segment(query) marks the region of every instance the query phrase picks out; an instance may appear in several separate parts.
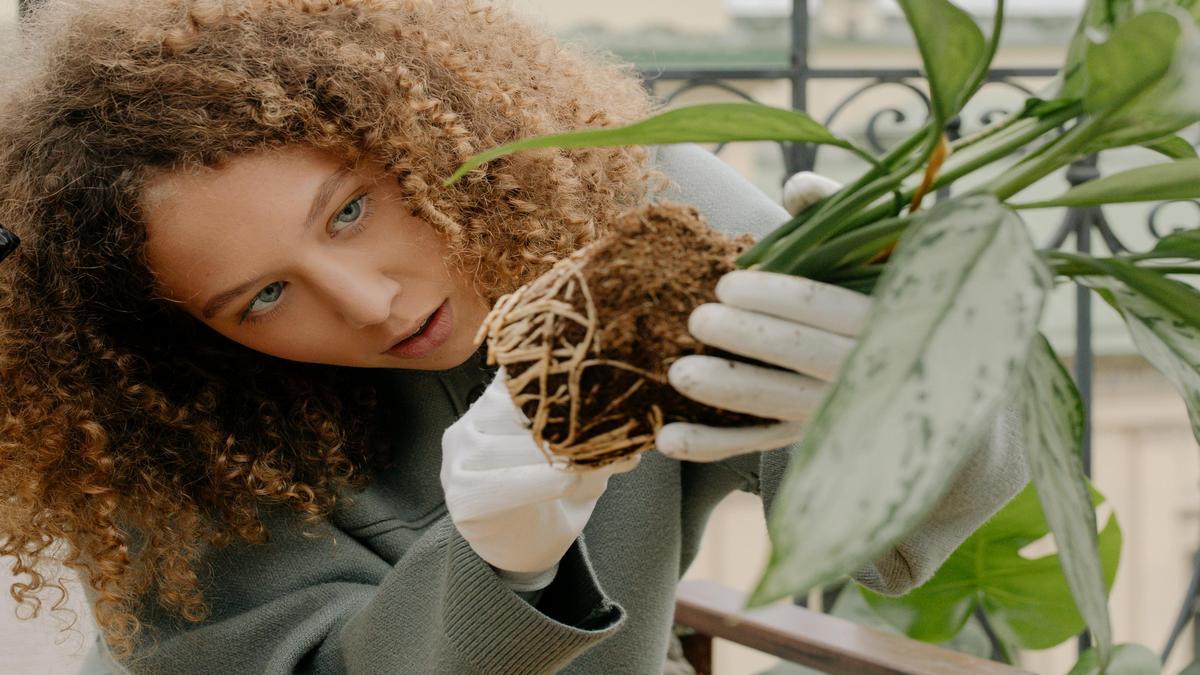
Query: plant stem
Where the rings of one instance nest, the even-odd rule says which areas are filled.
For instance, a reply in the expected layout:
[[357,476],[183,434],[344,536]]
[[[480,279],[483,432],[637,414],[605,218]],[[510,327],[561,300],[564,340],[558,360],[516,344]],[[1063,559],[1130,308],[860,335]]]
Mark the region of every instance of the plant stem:
[[828,283],[836,283],[840,285],[847,282],[865,281],[870,280],[876,280],[883,272],[883,265],[873,265],[871,266],[861,266],[833,271],[822,280]]
[[798,230],[809,227],[809,223],[813,223],[825,220],[826,214],[835,209],[841,210],[841,205],[869,186],[873,185],[886,171],[909,155],[915,147],[919,146],[930,132],[930,127],[926,126],[890,150],[856,181],[825,200],[802,212],[786,223],[769,234],[741,255],[736,262],[739,267],[746,268],[764,263],[768,255],[775,256],[773,250],[783,239],[792,235]]
[[[1101,268],[1093,261],[1112,261],[1132,265],[1141,260],[1155,258],[1146,254],[1121,255],[1098,259],[1086,255],[1056,250],[1041,251],[1041,256],[1057,275],[1069,277],[1088,276],[1110,276]],[[1137,268],[1162,274],[1200,274],[1200,265],[1139,265]]]
[[[939,137],[931,124],[885,155],[876,167],[866,173],[856,182],[789,223],[774,232],[738,259],[739,266],[757,265],[761,270],[796,274],[805,271],[818,273],[833,261],[816,248],[843,233],[854,231],[896,214],[896,205],[910,202],[914,190],[900,191],[897,199],[875,204],[880,197],[895,189],[914,171],[924,166]],[[1012,124],[1013,132],[995,135],[991,144],[978,146],[976,154],[968,159],[948,162],[946,169],[932,184],[931,189],[940,188],[982,167],[1009,156],[1015,151],[1080,114],[1080,106],[1076,105],[1061,110],[1029,125]],[[1008,189],[1033,176],[1035,180],[1061,166],[1070,142],[1086,141],[1082,134],[1063,143],[1080,125],[1049,144],[1055,149],[1046,149],[1046,157],[1013,175],[1006,174],[999,177],[1008,180],[999,186]],[[918,157],[909,157],[912,150],[921,145],[926,145]],[[891,168],[899,164],[898,168],[883,175],[878,166]]]
[[[1107,276],[1102,272],[1098,271],[1095,267],[1065,261],[1051,265],[1055,274],[1072,278],[1082,276]],[[1140,268],[1162,274],[1174,274],[1195,275],[1200,274],[1200,266],[1172,265],[1162,265],[1158,266],[1142,266]]]
[[971,147],[1022,124],[1027,126],[1036,124],[1036,119],[1023,117],[1018,114],[1014,114],[973,134],[959,139],[951,143],[951,153],[959,153]]
[[831,198],[827,199],[795,215],[788,221],[768,234],[744,252],[736,259],[735,264],[741,268],[748,268],[758,263],[759,259],[778,241],[789,234],[817,213],[820,209]]
[[847,216],[870,204],[883,195],[893,190],[900,180],[895,174],[879,178],[854,195],[810,222],[803,228],[792,233],[780,241],[763,257],[759,268],[765,271],[784,272],[801,254],[824,241],[836,233],[839,226]]
[[742,268],[747,268],[759,263],[775,244],[824,212],[836,206],[855,193],[876,180],[892,166],[905,157],[922,142],[929,129],[924,127],[877,159],[871,158],[872,168],[859,177],[854,183],[841,189],[836,193],[798,214],[786,223],[770,233],[736,259],[736,264]]
[[1012,169],[986,185],[983,190],[991,192],[1001,201],[1005,200],[1058,169],[1074,160],[1081,148],[1101,131],[1098,118],[1090,118],[1080,122],[1033,157],[1016,165]]
[[[1009,156],[1015,151],[1079,114],[1079,106],[1072,106],[1049,116],[1027,129],[1007,135],[991,145],[976,152],[972,157],[955,162],[953,154],[944,170],[935,181],[931,189],[936,190],[949,184],[983,167]],[[844,230],[854,230],[894,214],[894,205],[889,203],[880,203],[858,215],[848,223]],[[901,199],[906,203],[910,200],[915,190],[901,192]]]
[[988,638],[995,653],[1002,661],[1011,665],[1015,665],[1017,661],[1015,656],[1009,647],[996,633],[984,609],[977,605],[974,614]]
[[978,152],[968,159],[961,159],[956,164],[954,154],[934,187],[941,187],[982,167],[1009,156],[1018,149],[1036,140],[1045,134],[1080,114],[1082,105],[1077,105],[1066,108],[1037,121],[1028,129],[1020,130]]
[[881,220],[832,240],[801,255],[786,272],[790,274],[820,279],[829,271],[864,256],[870,257],[897,240],[911,220],[910,216]]

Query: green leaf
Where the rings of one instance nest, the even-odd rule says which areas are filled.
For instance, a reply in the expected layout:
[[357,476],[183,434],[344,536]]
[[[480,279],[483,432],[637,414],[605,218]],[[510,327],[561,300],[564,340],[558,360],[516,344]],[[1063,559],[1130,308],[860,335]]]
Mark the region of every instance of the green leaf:
[[1100,121],[1098,135],[1084,148],[1085,152],[1155,141],[1200,120],[1200,32],[1188,14],[1174,10],[1144,12],[1119,25],[1107,41],[1090,45],[1087,58],[1089,80],[1084,99],[1086,111]]
[[1081,98],[1086,90],[1088,83],[1088,72],[1086,68],[1087,53],[1093,34],[1107,36],[1118,23],[1133,13],[1133,0],[1089,0],[1085,7],[1068,48],[1067,59],[1060,73],[1063,83],[1057,96],[1071,100]]
[[1200,21],[1200,0],[1143,0],[1143,7],[1146,9],[1155,9],[1176,8],[1181,9],[1186,12],[1196,21]]
[[878,284],[868,324],[793,454],[768,522],[773,544],[771,560],[750,601],[753,605],[805,591],[873,561],[921,522],[945,491],[958,468],[977,448],[1006,391],[1022,371],[1050,283],[1048,272],[1034,250],[1021,220],[989,195],[977,194],[950,199],[917,216],[905,234]]
[[[900,633],[899,629],[876,612],[868,603],[863,593],[868,591],[857,583],[848,583],[839,593],[832,607],[829,611],[830,615],[849,620],[861,625],[885,632]],[[975,617],[969,617],[962,629],[953,638],[937,644],[952,650],[973,655],[982,658],[991,658],[992,646],[982,626]]]
[[712,103],[672,109],[625,126],[601,129],[587,129],[524,139],[496,147],[474,156],[461,166],[444,184],[451,184],[476,167],[494,159],[522,150],[541,148],[576,148],[627,145],[649,145],[696,142],[756,141],[760,140],[801,142],[834,145],[859,152],[850,142],[836,136],[805,113],[751,103]]
[[1152,252],[1157,257],[1183,258],[1187,259],[1200,260],[1200,228],[1193,228],[1172,233],[1158,241]]
[[1140,167],[1120,172],[1083,183],[1052,199],[1037,202],[1014,204],[1014,208],[1031,208],[1095,206],[1104,204],[1200,198],[1200,159],[1189,159]]
[[987,68],[988,49],[984,35],[971,16],[946,0],[898,0],[914,33],[929,83],[934,114],[940,126],[957,114],[974,92],[980,72]]
[[1181,30],[1179,21],[1173,15],[1156,11],[1139,15],[1117,27],[1106,41],[1088,43],[1085,65],[1089,75],[1088,86],[1083,97],[1086,112],[1094,116],[1102,116],[1127,105],[1132,97],[1139,95],[1150,85],[1163,79],[1170,69]]
[[1095,638],[1101,663],[1107,663],[1112,646],[1112,635],[1107,603],[1106,583],[1099,556],[1095,513],[1089,498],[1087,482],[1079,452],[1082,447],[1085,422],[1083,403],[1071,377],[1064,368],[1044,336],[1039,336],[1027,362],[1020,399],[1025,449],[1032,481],[1058,547],[1063,573],[1076,605]]
[[1162,675],[1162,665],[1157,655],[1147,647],[1139,644],[1122,644],[1115,647],[1111,661],[1106,668],[1102,668],[1095,649],[1088,649],[1079,659],[1068,675]]
[[[1047,649],[1077,635],[1084,627],[1065,580],[1057,553],[1031,559],[1020,555],[1019,550],[1049,533],[1033,484],[1028,486],[972,535],[952,554],[927,583],[903,597],[888,597],[864,590],[864,595],[875,610],[915,640],[938,642],[957,633],[978,607],[985,611],[999,639],[1023,649]],[[1107,584],[1110,588],[1119,562],[1122,535],[1117,520],[1112,514],[1099,535],[1099,553]],[[1099,503],[1104,499],[1092,488],[1092,503]]]
[[1184,288],[1178,290],[1179,302],[1172,302],[1171,297],[1160,293],[1149,295],[1135,283],[1129,284],[1127,279],[1116,279],[1108,277],[1079,277],[1077,281],[1097,290],[1123,317],[1135,344],[1142,355],[1172,383],[1183,398],[1196,439],[1200,442],[1200,323],[1186,319],[1181,314],[1194,315],[1200,302],[1200,295],[1189,286],[1169,279],[1163,280]]
[[[1092,266],[1100,274],[1108,275],[1124,283],[1138,295],[1144,296],[1150,304],[1138,303],[1145,311],[1152,311],[1154,306],[1166,316],[1172,317],[1174,321],[1181,322],[1194,329],[1200,329],[1200,295],[1195,288],[1165,276],[1146,267],[1139,267],[1127,262],[1111,258],[1093,258],[1077,255],[1070,255],[1071,260]],[[1101,280],[1084,278],[1076,280],[1087,285],[1099,288],[1106,288]]]
[[1067,98],[1062,97],[1049,100],[1036,97],[1030,97],[1026,99],[1021,116],[1041,119],[1076,104],[1079,99]]
[[1196,148],[1184,138],[1175,135],[1143,144],[1142,146],[1173,159],[1181,160],[1184,159],[1194,159],[1198,157]]

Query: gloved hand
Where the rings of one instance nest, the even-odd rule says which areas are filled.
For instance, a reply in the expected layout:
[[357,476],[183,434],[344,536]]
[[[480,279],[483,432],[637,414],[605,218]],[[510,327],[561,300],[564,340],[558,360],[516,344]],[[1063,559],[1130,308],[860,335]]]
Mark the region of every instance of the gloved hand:
[[808,171],[802,171],[793,175],[785,182],[783,190],[783,205],[790,214],[795,215],[824,198],[836,192],[842,188],[842,184],[830,178]]
[[[680,392],[699,402],[726,409],[783,421],[775,424],[737,428],[720,428],[691,423],[666,424],[655,437],[659,451],[672,457],[694,461],[715,461],[742,453],[785,446],[800,439],[806,424],[862,328],[871,301],[867,296],[831,285],[789,275],[741,269],[724,275],[716,287],[718,302],[699,306],[689,316],[689,333],[708,345],[784,368],[777,370],[712,356],[696,355],[679,358],[668,371],[669,382]],[[841,187],[834,181],[805,171],[790,178],[784,188],[784,205],[795,214]]]
[[569,471],[552,466],[529,434],[530,422],[514,404],[504,384],[502,369],[480,398],[443,434],[441,480],[449,513],[458,530],[480,557],[496,568],[515,590],[531,591],[549,584],[559,561],[584,528],[611,475],[633,469],[639,461],[637,457],[588,472]]

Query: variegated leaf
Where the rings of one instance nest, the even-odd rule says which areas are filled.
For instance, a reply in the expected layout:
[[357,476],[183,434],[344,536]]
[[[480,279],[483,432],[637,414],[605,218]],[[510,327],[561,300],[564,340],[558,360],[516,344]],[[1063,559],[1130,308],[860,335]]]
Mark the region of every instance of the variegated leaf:
[[1112,636],[1107,604],[1105,578],[1100,561],[1095,513],[1087,488],[1087,480],[1079,453],[1085,427],[1084,408],[1075,384],[1044,337],[1038,336],[1026,365],[1020,401],[1025,450],[1033,482],[1047,522],[1054,535],[1064,576],[1080,613],[1095,637],[1099,663],[1107,663],[1112,647]]
[[[1200,442],[1200,327],[1182,317],[1179,313],[1184,307],[1169,309],[1129,287],[1126,283],[1110,277],[1079,277],[1077,281],[1096,289],[1123,316],[1132,338],[1139,351],[1153,366],[1163,373],[1179,392],[1187,409],[1194,436]],[[1193,314],[1200,297],[1191,290]]]
[[943,202],[918,218],[904,236],[876,291],[871,317],[855,349],[848,357],[793,457],[769,520],[774,554],[750,601],[756,605],[825,583],[878,557],[920,523],[944,493],[964,460],[976,449],[985,429],[989,429],[1002,399],[1021,374],[1050,283],[1049,272],[1037,256],[1020,218],[989,195],[970,195]]

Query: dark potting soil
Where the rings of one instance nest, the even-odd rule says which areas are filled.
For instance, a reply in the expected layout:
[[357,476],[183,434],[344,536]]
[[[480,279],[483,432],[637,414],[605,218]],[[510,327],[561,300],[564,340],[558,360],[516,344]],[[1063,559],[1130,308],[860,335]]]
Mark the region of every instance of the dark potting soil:
[[[749,360],[708,347],[693,339],[687,331],[687,317],[696,306],[716,300],[714,289],[719,278],[735,268],[734,259],[751,242],[731,239],[709,228],[693,207],[673,203],[657,203],[623,213],[604,237],[589,246],[584,255],[583,275],[591,291],[599,321],[590,352],[595,357],[619,361],[662,377],[664,385],[618,367],[594,366],[585,370],[581,381],[584,394],[578,419],[584,424],[595,425],[586,432],[589,438],[617,428],[633,419],[640,423],[630,436],[652,433],[653,406],[661,409],[664,423],[686,421],[716,426],[747,426],[775,421],[706,406],[683,396],[664,381],[669,367],[676,359],[689,354],[712,354],[743,361]],[[567,410],[555,410],[542,436],[553,443],[560,443],[568,437]],[[609,404],[627,392],[640,379],[642,386],[613,410]],[[576,461],[580,464],[605,463],[611,456]],[[574,342],[584,337],[583,329],[577,326],[577,335],[567,335]],[[529,403],[523,411],[532,417],[537,403]],[[576,293],[578,309],[583,310],[582,296]],[[563,375],[549,389],[566,380]]]

